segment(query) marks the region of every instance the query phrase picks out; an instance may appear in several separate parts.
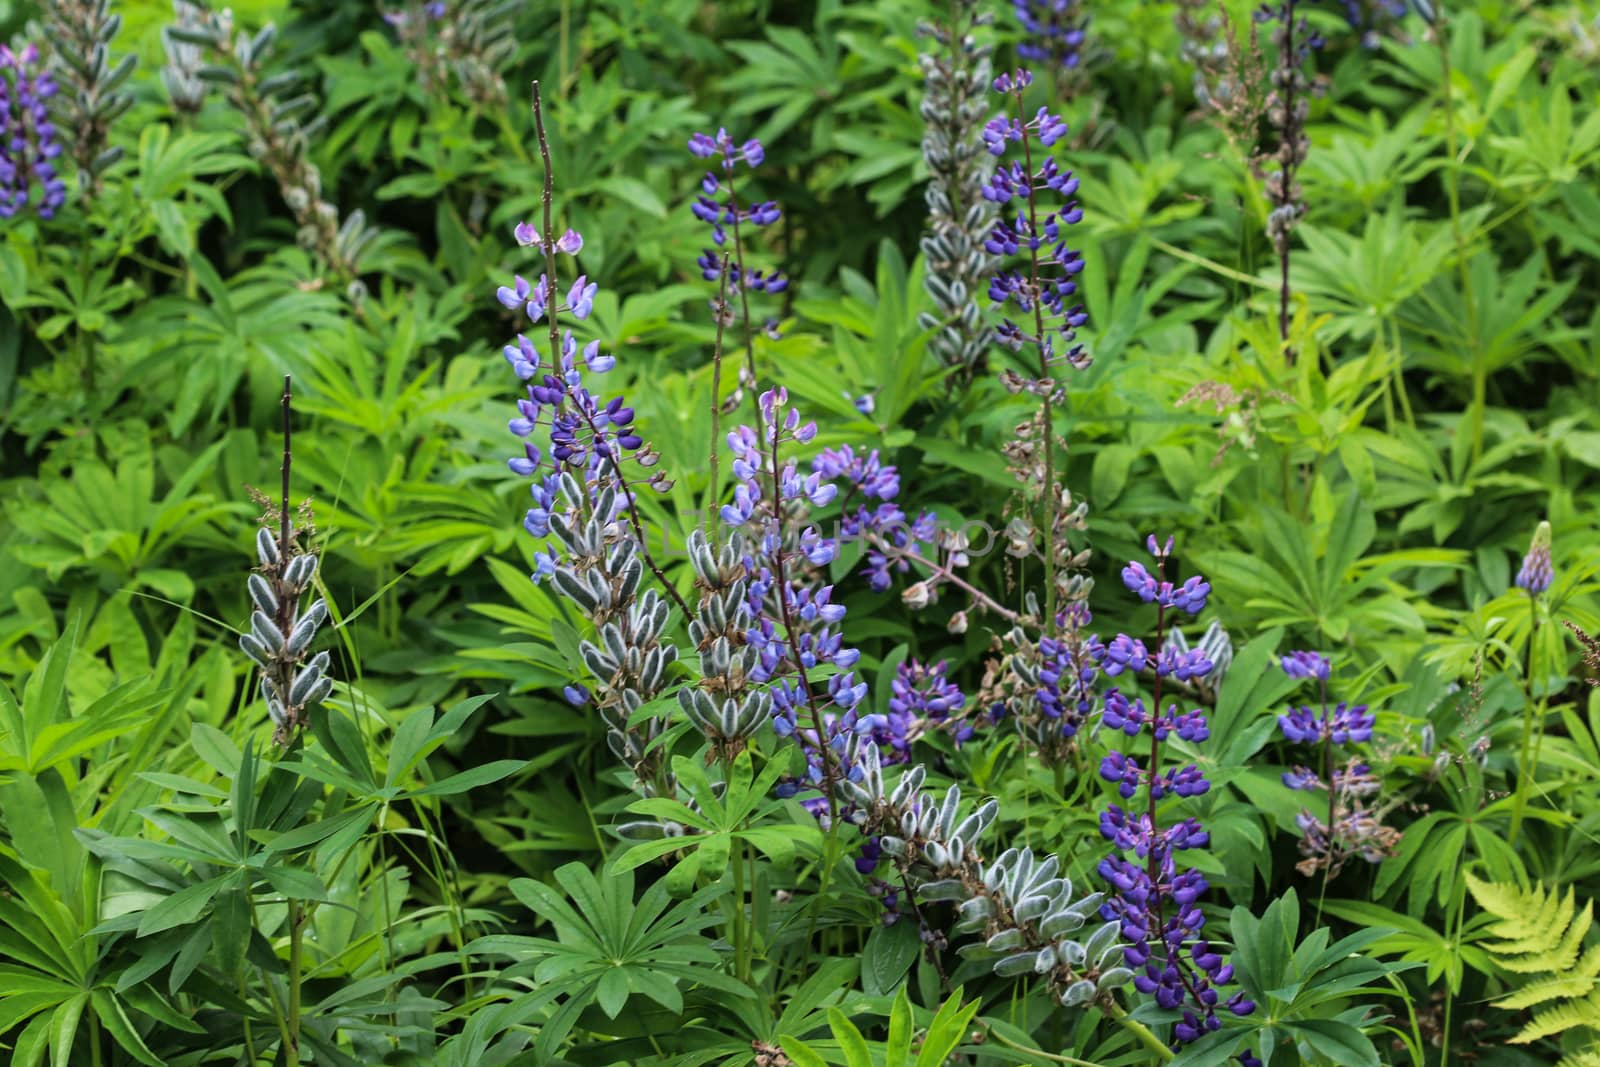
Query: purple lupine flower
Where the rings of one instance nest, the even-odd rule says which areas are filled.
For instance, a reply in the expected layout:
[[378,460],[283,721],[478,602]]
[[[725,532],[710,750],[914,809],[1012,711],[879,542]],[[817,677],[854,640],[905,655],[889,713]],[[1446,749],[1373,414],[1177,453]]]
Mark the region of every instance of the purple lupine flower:
[[[734,177],[737,166],[754,169],[764,161],[764,148],[758,140],[752,139],[736,145],[725,129],[719,129],[715,137],[697,131],[688,141],[689,152],[699,158],[713,159],[722,173],[708,170],[701,182],[701,193],[691,204],[691,213],[710,227],[715,248],[705,250],[697,262],[706,281],[717,281],[722,274],[724,257],[721,251],[727,241],[729,228],[738,239],[740,224],[762,227],[770,226],[781,218],[781,211],[776,203],[769,201],[750,203],[737,197]],[[778,272],[755,270],[745,273],[742,267],[743,248],[735,248],[727,267],[730,294],[738,293],[740,287],[777,294],[787,287],[787,279]]]
[[[1204,676],[1214,668],[1210,658],[1198,650],[1181,653],[1158,632],[1153,715],[1142,699],[1108,688],[1101,702],[1103,726],[1128,738],[1150,735],[1148,761],[1112,747],[1102,759],[1098,773],[1127,801],[1145,790],[1149,805],[1141,811],[1110,805],[1100,816],[1100,831],[1115,849],[1097,867],[1112,891],[1102,906],[1101,917],[1120,924],[1126,965],[1135,971],[1134,988],[1153,998],[1159,1007],[1180,1012],[1172,1034],[1176,1045],[1184,1045],[1220,1028],[1219,1006],[1239,1015],[1249,1014],[1255,1007],[1241,992],[1224,1001],[1218,990],[1232,980],[1232,969],[1202,936],[1205,919],[1198,902],[1210,886],[1199,869],[1178,867],[1177,853],[1209,845],[1209,835],[1193,817],[1165,826],[1159,825],[1157,803],[1168,797],[1189,798],[1207,793],[1210,784],[1200,766],[1189,762],[1162,767],[1163,744],[1174,737],[1195,744],[1210,737],[1205,714],[1169,703],[1162,707],[1161,686],[1167,676],[1183,681]],[[1172,544],[1161,545],[1152,537],[1148,543],[1156,562],[1156,574],[1135,561],[1122,570],[1125,585],[1143,600],[1197,614],[1203,607],[1210,586],[1196,576],[1175,587],[1163,574]],[[1107,677],[1142,667],[1149,658],[1142,642],[1120,633],[1107,645],[1094,638],[1082,644]]]
[[1328,704],[1329,663],[1326,657],[1310,652],[1294,652],[1282,657],[1282,667],[1291,678],[1316,681],[1321,695],[1320,710],[1293,706],[1277,720],[1287,740],[1319,747],[1323,766],[1320,774],[1298,764],[1282,775],[1284,785],[1298,791],[1323,791],[1328,794],[1325,818],[1303,809],[1295,819],[1302,832],[1299,849],[1305,857],[1297,867],[1306,875],[1324,867],[1334,872],[1353,854],[1375,863],[1389,855],[1400,834],[1381,824],[1378,814],[1363,806],[1362,799],[1377,793],[1382,784],[1367,763],[1352,760],[1342,767],[1334,767],[1333,746],[1370,742],[1376,719],[1366,705]]
[[1349,705],[1342,702],[1330,711],[1325,705],[1320,715],[1307,706],[1292,708],[1287,713],[1278,717],[1279,726],[1285,737],[1293,742],[1319,744],[1326,741],[1338,744],[1367,742],[1371,739],[1375,716],[1369,713],[1366,705]]
[[[620,463],[632,457],[646,466],[654,460],[640,451],[645,444],[634,426],[634,411],[621,396],[605,398],[591,391],[589,380],[614,368],[615,358],[602,354],[597,340],[581,347],[571,331],[562,333],[559,353],[542,353],[537,343],[521,333],[502,353],[525,388],[507,428],[522,441],[522,454],[507,460],[511,471],[534,480],[531,488],[534,504],[526,513],[523,526],[535,537],[548,537],[560,494],[559,474],[569,472],[596,497],[607,485],[618,490],[611,506],[621,510],[633,490],[622,481]],[[547,308],[549,280],[543,273],[536,285],[519,275],[496,291],[497,301],[510,310],[526,310],[532,321],[566,312],[580,318],[588,314],[599,286],[580,275],[554,310]],[[519,244],[542,249],[545,241],[529,223],[519,223],[514,232]],[[582,246],[582,237],[570,229],[552,244],[555,251],[575,255]],[[559,561],[551,548],[548,556],[539,556],[535,581],[553,574]],[[648,482],[659,490],[671,486],[662,476],[652,475]],[[531,440],[542,432],[548,445]]]
[[1305,651],[1293,651],[1281,657],[1280,664],[1285,674],[1294,679],[1317,679],[1325,683],[1329,678],[1331,665],[1327,657],[1315,652]]
[[1515,580],[1516,587],[1524,590],[1532,596],[1536,596],[1548,590],[1553,580],[1553,569],[1551,557],[1552,536],[1549,522],[1543,520],[1537,528]]
[[[1076,328],[1087,320],[1082,304],[1067,304],[1077,291],[1076,275],[1084,268],[1081,254],[1066,245],[1064,228],[1081,221],[1082,211],[1073,198],[1079,181],[1046,154],[1031,173],[1026,163],[1015,159],[997,167],[981,191],[984,198],[1003,207],[983,247],[994,256],[1012,256],[1025,250],[1031,262],[1030,271],[1002,270],[992,277],[988,294],[995,305],[1013,304],[1033,322],[1022,324],[1007,318],[995,332],[1000,342],[1018,351],[1027,343],[1039,346],[1043,370],[1059,360],[1081,370],[1091,362],[1083,346],[1076,342]],[[1013,98],[1015,114],[994,119],[984,127],[983,140],[990,154],[1001,157],[1010,143],[1023,144],[1025,156],[1035,156],[1027,142],[1036,139],[1046,149],[1064,137],[1068,128],[1060,117],[1042,109],[1025,121],[1021,94],[1033,78],[1025,69],[996,77],[993,89]],[[1065,202],[1041,215],[1040,199],[1047,191]],[[1016,204],[1008,216],[1006,206]]]
[[[828,506],[839,492],[833,480],[851,465],[852,459],[834,455],[803,474],[796,460],[782,458],[781,445],[814,440],[817,427],[789,405],[787,390],[780,388],[762,393],[758,399],[758,426],[737,426],[726,435],[735,481],[732,502],[721,509],[723,521],[746,535],[743,561],[750,626],[743,636],[746,646],[757,654],[747,678],[770,693],[774,728],[780,736],[795,739],[806,754],[807,770],[793,789],[820,789],[824,794],[802,802],[814,815],[825,816],[829,805],[829,774],[854,781],[861,772],[854,755],[861,740],[876,738],[883,752],[906,755],[917,724],[907,709],[891,709],[888,715],[871,713],[862,705],[870,687],[853,672],[861,652],[845,644],[841,628],[847,609],[833,599],[833,587],[819,581],[801,565],[823,566],[835,556],[838,544],[808,520],[810,509]],[[834,671],[825,681],[812,675],[820,668]]]
[[1033,62],[1050,63],[1063,69],[1073,69],[1080,63],[1086,20],[1081,12],[1079,0],[1013,0],[1014,13],[1028,36],[1018,44],[1017,51],[1021,57]]
[[36,182],[41,192],[36,207],[40,219],[51,219],[66,200],[66,185],[56,172],[54,161],[63,151],[47,104],[58,90],[51,72],[43,68],[38,48],[30,43],[18,52],[0,44],[0,217],[11,218],[32,202],[31,185]]

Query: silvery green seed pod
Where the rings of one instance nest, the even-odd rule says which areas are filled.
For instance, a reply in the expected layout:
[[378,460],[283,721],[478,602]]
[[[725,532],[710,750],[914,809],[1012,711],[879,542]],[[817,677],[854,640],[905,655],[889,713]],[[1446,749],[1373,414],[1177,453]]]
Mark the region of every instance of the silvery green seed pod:
[[[295,631],[299,631],[304,627],[309,627],[309,632],[295,650],[303,649],[309,643],[310,637],[327,617],[328,611],[326,603],[323,599],[319,598],[312,603],[306,611],[297,621],[295,625]],[[291,638],[291,645],[295,644]]]
[[1100,991],[1109,992],[1127,985],[1133,979],[1133,972],[1125,967],[1116,967],[1105,970],[1101,973],[1098,980],[1097,987]]
[[607,651],[613,659],[622,662],[627,659],[628,646],[624,639],[620,628],[613,623],[608,623],[599,628],[599,636]]
[[263,566],[270,566],[276,564],[279,559],[279,546],[270,532],[266,528],[258,529],[256,545],[260,562]]
[[602,679],[608,679],[617,672],[619,664],[601,651],[598,647],[587,641],[580,643],[579,652],[586,665],[596,676]]
[[283,726],[287,724],[289,720],[288,714],[282,703],[275,699],[269,699],[267,703],[270,719],[278,726]]
[[1017,901],[1013,908],[1013,913],[1019,921],[1028,922],[1043,916],[1049,908],[1051,901],[1049,897],[1040,895],[1032,895]]
[[599,603],[592,595],[586,582],[581,581],[571,568],[562,566],[556,568],[551,576],[553,582],[563,594],[575,602],[588,613],[592,615]]
[[1079,929],[1084,925],[1082,918],[1069,910],[1064,909],[1052,912],[1039,923],[1039,929],[1042,936],[1053,939],[1065,936]]
[[257,609],[270,616],[275,615],[279,607],[278,599],[272,590],[270,585],[261,575],[252,573],[247,577],[247,586],[249,594]]
[[988,896],[978,896],[968,900],[960,906],[959,913],[963,920],[986,920],[995,914],[994,902]]
[[250,659],[260,666],[267,667],[271,661],[270,653],[265,645],[253,634],[240,634],[239,643],[241,648]]
[[1021,948],[1025,940],[1023,931],[1014,927],[1010,927],[997,932],[985,941],[984,946],[989,952],[1010,952]]
[[1062,1005],[1069,1007],[1075,1007],[1089,1002],[1096,992],[1094,983],[1086,979],[1075,982],[1064,991],[1060,998]]
[[1085,943],[1085,949],[1088,956],[1097,957],[1103,954],[1108,949],[1116,945],[1119,932],[1118,925],[1111,923],[1107,923],[1097,927]]
[[282,632],[270,617],[259,611],[252,612],[251,621],[251,631],[263,645],[273,654],[281,653],[285,647],[286,641]]
[[311,553],[305,553],[291,560],[285,572],[285,579],[298,590],[303,589],[309,585],[317,570],[319,557]]
[[993,973],[1001,977],[1014,977],[1033,972],[1036,955],[1034,951],[1022,951],[1004,957],[995,961],[992,966]]
[[965,898],[965,888],[962,882],[956,878],[925,882],[917,887],[917,896],[926,902],[957,901]]
[[290,706],[303,706],[322,679],[321,672],[308,668],[299,672],[290,688],[289,701]]
[[906,842],[901,838],[889,835],[880,835],[879,840],[879,847],[885,853],[892,856],[902,856],[906,854],[907,846]]
[[330,653],[325,650],[315,655],[306,665],[306,669],[315,669],[323,674],[328,672],[331,660]]
[[609,610],[614,603],[610,586],[603,574],[596,570],[590,570],[585,576],[592,601],[595,606],[596,610]]

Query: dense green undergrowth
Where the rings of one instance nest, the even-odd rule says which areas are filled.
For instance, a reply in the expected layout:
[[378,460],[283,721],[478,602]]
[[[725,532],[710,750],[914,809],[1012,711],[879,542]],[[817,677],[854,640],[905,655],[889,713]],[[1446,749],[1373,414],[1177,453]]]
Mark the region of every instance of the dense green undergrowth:
[[[1600,300],[1600,10],[1592,0],[1275,3],[1259,21],[1245,3],[1058,2],[1065,32],[1030,26],[1003,0],[315,3],[0,2],[0,207],[0,1056],[19,1067],[148,1064],[1133,1065],[1600,1064],[1600,690]],[[1003,112],[1000,166],[1051,159],[1077,180],[996,208],[983,124]],[[1049,210],[1067,247],[983,249],[994,224]],[[1072,342],[1016,297],[1060,274]],[[579,360],[533,416],[524,409],[569,329]],[[1033,84],[995,94],[991,78],[1022,66]],[[1010,305],[990,301],[991,278],[1015,269]]]

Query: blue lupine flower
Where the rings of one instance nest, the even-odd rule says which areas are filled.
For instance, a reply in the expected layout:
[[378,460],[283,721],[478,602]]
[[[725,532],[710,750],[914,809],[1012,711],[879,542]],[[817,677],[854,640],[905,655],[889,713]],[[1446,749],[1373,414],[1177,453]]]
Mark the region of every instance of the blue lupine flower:
[[[1066,246],[1063,228],[1080,222],[1083,214],[1075,199],[1077,179],[1046,155],[1031,174],[1025,162],[1014,160],[998,167],[981,190],[984,198],[1002,206],[1018,203],[1008,216],[1004,209],[992,228],[984,249],[998,257],[1028,252],[1030,271],[1002,270],[990,280],[989,296],[996,305],[1012,304],[1035,319],[1032,327],[1007,319],[996,330],[997,339],[1017,351],[1027,344],[1038,344],[1045,367],[1059,359],[1080,370],[1089,364],[1089,356],[1076,341],[1076,328],[1087,320],[1083,307],[1065,303],[1078,290],[1074,278],[1083,268],[1082,254]],[[995,91],[1012,97],[1016,114],[995,118],[984,127],[983,140],[991,155],[1002,156],[1010,143],[1022,144],[1026,155],[1033,155],[1028,142],[1036,139],[1046,149],[1063,138],[1068,130],[1063,119],[1042,108],[1025,121],[1021,94],[1033,78],[1025,69],[995,78]],[[1041,215],[1040,193],[1051,192],[1066,203]]]
[[[1134,860],[1114,853],[1101,860],[1098,871],[1113,890],[1100,910],[1105,919],[1118,922],[1128,944],[1123,953],[1138,990],[1153,997],[1159,1007],[1180,1012],[1172,1034],[1180,1046],[1220,1028],[1218,1005],[1238,1015],[1249,1014],[1256,1006],[1240,992],[1224,1002],[1217,990],[1232,980],[1232,969],[1201,935],[1206,920],[1197,902],[1210,886],[1198,869],[1178,869],[1176,853],[1208,845],[1209,835],[1193,817],[1163,827],[1156,822],[1157,802],[1170,796],[1189,798],[1207,793],[1210,783],[1197,763],[1161,767],[1162,744],[1173,736],[1193,744],[1210,736],[1205,714],[1170,704],[1153,715],[1141,697],[1131,697],[1113,686],[1102,696],[1102,725],[1127,737],[1151,736],[1148,762],[1113,747],[1101,760],[1099,773],[1127,801],[1145,790],[1150,801],[1147,810],[1134,812],[1112,804],[1101,814],[1100,830],[1118,853],[1133,852]],[[1210,586],[1197,576],[1175,586],[1162,575],[1172,542],[1161,545],[1153,537],[1147,542],[1157,563],[1156,574],[1133,561],[1122,571],[1125,585],[1143,600],[1197,615],[1203,608]],[[1080,643],[1107,678],[1141,669],[1151,659],[1142,641],[1120,633],[1108,644],[1093,638]],[[1198,649],[1182,653],[1161,643],[1162,653],[1154,659],[1157,707],[1164,677],[1186,681],[1209,674],[1214,664]],[[1082,676],[1077,684],[1086,689],[1091,679]]]
[[0,218],[11,218],[31,202],[31,185],[36,181],[41,191],[37,209],[40,219],[51,219],[66,200],[66,185],[56,172],[54,160],[63,151],[47,105],[58,89],[51,73],[42,67],[39,49],[30,43],[18,52],[0,44]]
[[1292,651],[1281,658],[1281,667],[1289,677],[1297,679],[1309,679],[1314,678],[1324,682],[1328,680],[1330,671],[1330,661],[1324,656],[1318,653],[1306,651]]
[[1080,63],[1086,19],[1081,14],[1079,0],[1014,0],[1013,6],[1016,17],[1029,36],[1018,44],[1018,54],[1025,59],[1036,62],[1048,62],[1064,69],[1073,69]]
[[1286,738],[1294,742],[1319,744],[1326,741],[1338,744],[1367,742],[1371,739],[1375,716],[1369,713],[1366,705],[1351,706],[1341,702],[1331,711],[1324,707],[1321,716],[1308,707],[1291,708],[1289,712],[1278,717],[1280,728]]
[[1551,527],[1547,521],[1539,523],[1515,580],[1515,586],[1526,591],[1533,597],[1547,591],[1553,581],[1553,569],[1551,557]]
[[1320,712],[1308,707],[1292,707],[1278,718],[1280,729],[1289,741],[1320,746],[1324,770],[1320,774],[1300,765],[1283,774],[1282,780],[1288,788],[1304,791],[1328,791],[1327,817],[1320,818],[1309,810],[1302,810],[1295,820],[1301,830],[1300,851],[1307,857],[1298,868],[1308,874],[1323,866],[1335,871],[1352,854],[1376,863],[1390,854],[1399,833],[1382,825],[1377,814],[1361,805],[1360,798],[1379,792],[1381,784],[1367,763],[1351,761],[1341,768],[1334,766],[1332,748],[1336,745],[1370,742],[1376,719],[1366,706],[1342,703],[1329,707],[1327,695],[1329,664],[1326,657],[1310,652],[1292,652],[1281,659],[1282,668],[1292,679],[1316,680],[1321,695]]

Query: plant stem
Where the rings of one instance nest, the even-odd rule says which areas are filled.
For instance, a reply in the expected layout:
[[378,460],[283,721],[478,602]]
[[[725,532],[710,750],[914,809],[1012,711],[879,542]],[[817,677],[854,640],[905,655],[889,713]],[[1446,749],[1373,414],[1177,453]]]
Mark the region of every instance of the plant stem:
[[789,584],[786,572],[786,557],[783,546],[779,443],[781,435],[781,423],[775,398],[769,420],[772,509],[774,547],[772,552],[775,580],[774,587],[791,657],[812,718],[815,740],[821,756],[823,774],[822,789],[828,810],[830,833],[837,821],[836,802],[833,789],[836,778],[834,755],[825,732],[825,720],[803,662],[789,604]]
[[[759,382],[754,355],[754,341],[748,301],[748,276],[744,264],[737,195],[734,177],[735,167],[732,162],[724,160],[724,169],[729,191],[727,205],[731,218],[735,260],[740,271],[739,295],[741,300],[742,329],[751,389],[754,401],[759,408]],[[726,284],[728,269],[725,255],[723,269],[723,283]]]
[[1147,1027],[1127,1014],[1115,1001],[1108,998],[1101,1003],[1101,1011],[1134,1037],[1158,1058],[1159,1062],[1168,1062],[1174,1058],[1173,1052]]
[[1529,782],[1534,769],[1530,764],[1530,755],[1533,750],[1533,736],[1536,730],[1542,733],[1544,714],[1544,703],[1541,697],[1537,702],[1537,724],[1536,719],[1536,702],[1533,685],[1534,648],[1541,621],[1538,614],[1538,604],[1535,594],[1528,592],[1532,621],[1523,668],[1523,690],[1525,699],[1521,748],[1518,763],[1518,775],[1508,845],[1515,847],[1525,812]]
[[719,458],[722,446],[720,426],[722,402],[721,393],[722,363],[725,328],[729,310],[727,300],[729,256],[724,253],[719,283],[719,294],[713,310],[715,333],[710,411],[711,425],[709,456],[709,474],[706,500],[701,519],[702,532],[708,534],[713,515],[717,512],[720,490]]
[[1062,1054],[1054,1054],[1020,1044],[1011,1040],[991,1027],[984,1031],[985,1040],[991,1039],[1014,1050],[1026,1053],[1031,1057],[1057,1063],[1067,1064],[1073,1067],[1104,1067],[1099,1063]]
[[[545,314],[549,324],[550,360],[559,366],[561,347],[558,322],[558,292],[556,278],[555,244],[553,218],[553,171],[542,115],[542,105],[539,81],[532,82],[532,103],[537,141],[544,170],[542,193],[542,241],[546,264],[546,303]],[[669,582],[649,551],[645,529],[638,511],[636,497],[628,486],[615,455],[608,452],[605,456],[626,502],[640,557],[650,569],[665,592],[676,604],[686,619],[692,617],[692,612],[673,584]],[[592,433],[597,439],[601,434],[590,413],[579,409]]]

